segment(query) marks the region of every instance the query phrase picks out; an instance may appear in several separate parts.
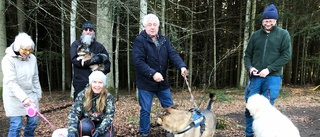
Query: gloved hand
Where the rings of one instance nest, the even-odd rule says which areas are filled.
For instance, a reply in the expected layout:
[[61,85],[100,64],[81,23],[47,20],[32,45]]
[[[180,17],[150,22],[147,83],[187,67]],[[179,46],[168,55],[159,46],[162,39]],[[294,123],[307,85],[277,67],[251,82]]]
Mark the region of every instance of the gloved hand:
[[109,61],[109,56],[106,54],[100,53],[102,54],[97,54],[103,59],[103,63],[107,61]]
[[268,69],[269,68],[266,68],[262,70],[261,71],[259,74],[260,77],[265,77],[270,73]]
[[258,76],[259,76],[258,71],[255,67],[250,67],[249,71],[250,77],[251,75]]
[[100,137],[100,133],[96,131],[92,134],[92,137]]
[[68,132],[68,133],[67,137],[77,137],[77,136],[76,132]]
[[184,77],[188,76],[189,72],[186,68],[187,67],[182,67],[181,70],[181,75]]
[[102,64],[103,62],[103,57],[99,54],[95,55],[91,58],[92,65],[93,64]]

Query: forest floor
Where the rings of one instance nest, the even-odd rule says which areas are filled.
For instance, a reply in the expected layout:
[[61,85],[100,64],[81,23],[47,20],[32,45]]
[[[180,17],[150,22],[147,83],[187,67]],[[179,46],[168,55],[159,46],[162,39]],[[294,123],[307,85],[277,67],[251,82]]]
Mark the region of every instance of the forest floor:
[[[299,129],[301,137],[315,137],[320,135],[320,90],[312,91],[307,88],[301,88],[283,87],[279,97],[276,101],[275,106],[283,113],[288,116]],[[225,89],[222,91],[217,91],[213,110],[218,118],[218,123],[215,137],[244,137],[244,119],[245,101],[243,97],[243,91],[232,89]],[[121,93],[117,102],[114,121],[115,135],[121,137],[134,137],[138,136],[139,118],[139,110],[140,108],[134,94]],[[57,91],[50,95],[49,92],[45,92],[41,101],[40,107],[40,111],[52,124],[58,128],[62,128],[67,127],[67,118],[72,100],[69,96],[69,93],[60,93]],[[189,110],[193,105],[190,101],[190,94],[186,89],[185,91],[173,92],[173,97],[175,104],[179,105],[179,109]],[[151,131],[152,136],[164,136],[164,130],[155,124],[156,117],[161,108],[158,99],[154,98],[151,116]],[[35,133],[35,137],[50,137],[53,131],[49,124],[41,118]],[[9,121],[4,112],[2,99],[0,101],[0,136],[7,136]],[[192,91],[195,98],[196,102],[200,108],[204,108],[209,95],[200,91]]]

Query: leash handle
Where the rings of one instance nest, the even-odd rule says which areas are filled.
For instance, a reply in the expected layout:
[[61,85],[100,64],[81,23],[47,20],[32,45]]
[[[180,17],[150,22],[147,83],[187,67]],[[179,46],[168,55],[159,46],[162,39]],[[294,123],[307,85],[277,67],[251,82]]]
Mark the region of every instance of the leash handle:
[[184,78],[189,91],[191,98],[190,100],[193,104],[195,108],[198,108],[196,103],[195,102],[194,97],[191,90],[191,87],[190,87],[188,79],[186,75],[183,76]]

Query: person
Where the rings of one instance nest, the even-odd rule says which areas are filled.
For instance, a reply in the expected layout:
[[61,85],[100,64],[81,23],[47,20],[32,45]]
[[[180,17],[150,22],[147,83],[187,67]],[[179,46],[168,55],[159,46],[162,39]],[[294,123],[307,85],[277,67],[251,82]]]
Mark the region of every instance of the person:
[[[247,101],[250,96],[254,94],[262,94],[271,101],[269,102],[273,105],[275,100],[278,96],[280,91],[282,79],[283,72],[282,67],[291,60],[292,53],[291,44],[291,39],[288,31],[281,28],[277,27],[278,12],[275,6],[271,3],[264,11],[262,17],[262,27],[258,30],[253,33],[249,40],[248,45],[245,51],[244,62],[245,67],[248,71],[249,77],[248,83],[245,90],[245,100]],[[252,125],[253,119],[250,115],[250,113],[246,108],[245,113],[246,124],[245,135],[249,137],[253,136]]]
[[[84,89],[87,85],[89,80],[88,81],[88,76],[90,75],[92,71],[90,67],[90,65],[97,64],[104,64],[104,70],[102,70],[104,74],[106,74],[110,72],[110,63],[109,59],[104,59],[103,55],[108,57],[109,55],[107,51],[103,45],[95,40],[95,25],[89,21],[87,21],[82,24],[82,34],[80,38],[72,43],[71,47],[70,52],[71,61],[73,65],[73,84],[74,90],[73,97],[74,101],[78,93]],[[78,52],[78,46],[81,46],[79,45],[84,45],[88,46],[88,52],[95,54],[92,58],[86,61],[82,65],[82,59],[78,60],[77,58],[79,57]]]
[[112,95],[108,91],[106,85],[106,76],[102,71],[97,70],[92,72],[89,76],[89,87],[79,93],[74,103],[71,108],[68,118],[68,137],[86,136],[99,137],[110,137],[114,135],[114,130],[112,124],[114,117],[115,108],[114,103],[114,99]]
[[132,58],[135,68],[136,82],[138,90],[138,99],[140,107],[140,124],[139,131],[142,136],[150,136],[149,129],[150,131],[150,115],[152,104],[153,96],[156,95],[159,99],[162,107],[165,108],[173,105],[172,97],[167,79],[166,71],[167,71],[169,60],[174,64],[177,69],[181,70],[181,75],[187,77],[188,73],[186,65],[178,54],[172,46],[168,38],[164,36],[159,33],[159,24],[160,26],[159,18],[154,14],[147,14],[142,21],[144,28],[141,32],[135,39],[133,44],[132,53]]
[[24,137],[33,137],[36,128],[38,123],[38,116],[31,117],[27,115],[26,108],[35,105],[39,110],[39,101],[42,96],[42,91],[39,79],[38,72],[37,61],[36,57],[32,53],[35,45],[31,37],[27,34],[21,31],[15,38],[14,42],[10,46],[5,49],[5,55],[2,60],[3,82],[3,102],[6,116],[10,118],[10,125],[8,135],[8,137],[20,137],[20,131],[22,127],[23,123],[23,116],[26,116],[26,124],[24,130]]

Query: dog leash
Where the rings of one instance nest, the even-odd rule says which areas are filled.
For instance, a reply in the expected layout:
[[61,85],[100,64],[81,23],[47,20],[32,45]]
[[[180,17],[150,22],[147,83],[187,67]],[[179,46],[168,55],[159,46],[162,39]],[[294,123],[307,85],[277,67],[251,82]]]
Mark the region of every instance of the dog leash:
[[189,91],[191,98],[190,100],[193,104],[195,108],[198,108],[196,103],[195,102],[194,97],[191,90],[191,87],[190,87],[188,79],[186,75],[183,76],[184,78]]

